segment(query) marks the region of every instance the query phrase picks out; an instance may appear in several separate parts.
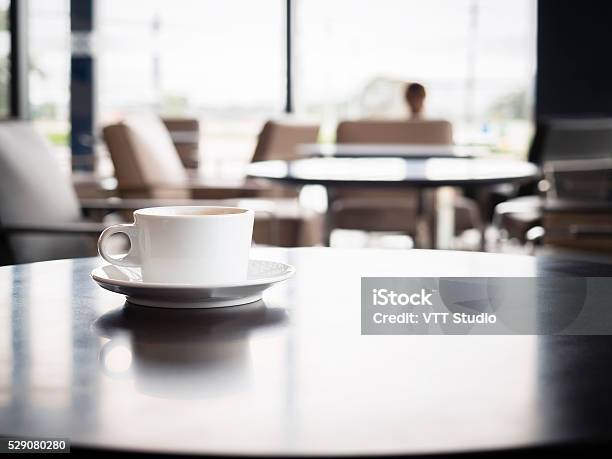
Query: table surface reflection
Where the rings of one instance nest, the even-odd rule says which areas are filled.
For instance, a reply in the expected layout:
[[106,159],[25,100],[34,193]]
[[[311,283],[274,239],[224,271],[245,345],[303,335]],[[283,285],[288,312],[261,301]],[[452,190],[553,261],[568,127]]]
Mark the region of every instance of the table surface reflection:
[[328,186],[355,186],[392,187],[409,186],[426,187],[480,185],[528,181],[538,176],[538,168],[531,163],[506,159],[458,158],[405,158],[391,157],[363,158],[312,158],[289,161],[275,160],[256,162],[249,165],[247,174],[252,177],[263,178],[297,184],[320,184]]
[[403,158],[447,158],[460,157],[467,158],[482,157],[491,154],[490,149],[482,146],[437,144],[399,144],[387,143],[383,144],[363,143],[341,143],[327,144],[314,143],[299,145],[297,150],[299,154],[305,157],[380,157]]
[[99,288],[88,276],[99,259],[68,260],[0,268],[0,435],[68,436],[76,446],[145,451],[238,454],[402,454],[501,449],[606,439],[612,431],[612,369],[612,340],[607,337],[533,336],[360,336],[360,276],[455,276],[612,275],[612,265],[580,264],[562,260],[465,252],[255,248],[253,257],[287,262],[298,268],[295,278],[268,291],[263,301],[242,307],[187,311],[124,307],[124,298]]

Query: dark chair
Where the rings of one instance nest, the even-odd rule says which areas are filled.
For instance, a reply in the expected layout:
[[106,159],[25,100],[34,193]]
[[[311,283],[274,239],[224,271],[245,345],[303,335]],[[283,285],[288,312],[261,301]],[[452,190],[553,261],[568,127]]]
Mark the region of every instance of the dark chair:
[[[590,187],[597,186],[600,167],[595,162],[612,158],[612,119],[567,119],[543,120],[537,124],[536,131],[530,150],[528,160],[548,171],[545,184],[554,196],[558,191],[563,193],[562,201],[573,198],[584,201],[590,200],[590,196],[582,194],[576,187],[580,181],[584,190],[584,183],[589,183]],[[519,190],[519,196],[500,204],[495,209],[493,223],[510,237],[525,243],[527,233],[531,228],[542,225],[544,198],[538,191],[535,183],[531,183]],[[578,160],[582,163],[576,170],[568,171],[560,175],[563,165]],[[554,169],[558,172],[557,177],[563,176],[563,181],[555,177]],[[566,189],[569,185],[572,190],[569,196]]]
[[564,247],[586,250],[608,251],[612,250],[612,240],[610,233],[612,226],[612,158],[608,159],[596,159],[551,161],[545,165],[545,176],[551,184],[551,189],[543,205],[542,212],[543,241],[547,246]]
[[601,253],[605,252],[612,253],[612,202],[592,202],[553,200],[547,201],[543,208],[542,241],[547,247],[563,248]]

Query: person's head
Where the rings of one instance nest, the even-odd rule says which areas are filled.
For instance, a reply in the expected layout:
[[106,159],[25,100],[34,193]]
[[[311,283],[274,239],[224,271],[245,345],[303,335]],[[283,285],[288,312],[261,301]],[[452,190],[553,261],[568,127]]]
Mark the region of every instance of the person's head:
[[424,107],[424,101],[426,96],[426,92],[424,86],[418,83],[411,83],[406,86],[405,95],[405,100],[409,107],[412,116],[418,116],[422,114]]

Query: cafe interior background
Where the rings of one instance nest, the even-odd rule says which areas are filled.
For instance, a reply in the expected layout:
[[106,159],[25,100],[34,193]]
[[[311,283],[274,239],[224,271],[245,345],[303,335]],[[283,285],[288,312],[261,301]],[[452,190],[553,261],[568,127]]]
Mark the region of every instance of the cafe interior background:
[[[96,314],[112,303],[85,273],[80,281],[67,265],[56,265],[57,283],[45,264],[17,266],[26,263],[97,256],[96,241],[104,227],[131,220],[134,209],[168,205],[234,205],[255,210],[253,246],[258,249],[309,247],[292,253],[333,264],[335,258],[311,248],[330,246],[340,261],[350,254],[345,271],[361,270],[375,276],[373,265],[386,274],[413,268],[402,260],[413,253],[425,271],[451,265],[482,276],[502,271],[530,275],[542,266],[539,256],[559,256],[578,264],[574,273],[602,274],[599,263],[609,263],[612,244],[612,64],[610,58],[612,8],[604,2],[535,0],[71,0],[0,0],[0,264],[6,289],[0,292],[0,326],[0,388],[20,387],[19,354],[30,350],[15,345],[22,315],[6,312],[30,301],[32,311],[48,301],[64,301],[64,317],[94,322]],[[99,392],[112,407],[128,406],[140,396],[92,369],[100,338],[53,343],[63,366],[120,389]],[[295,283],[303,288],[295,298],[318,311],[308,295],[329,294],[340,312],[344,297],[321,278],[326,267],[309,261],[298,267]],[[23,325],[24,342],[32,337],[32,355],[47,356],[45,335],[73,331],[77,338],[90,332],[65,322],[55,330],[45,328],[49,310]],[[517,340],[505,368],[529,380],[537,363],[548,364],[546,349]],[[24,420],[38,405],[16,390],[0,392],[0,399]],[[301,348],[336,357],[341,341],[323,333]],[[425,88],[424,112],[413,117],[405,99],[407,88],[416,82]],[[359,341],[339,326],[343,339],[372,354],[386,342]],[[84,316],[68,312],[79,296],[97,301]],[[60,403],[42,390],[40,403],[76,411],[79,403]],[[507,373],[487,372],[474,364],[466,375],[483,380]],[[43,280],[26,295],[19,276]],[[528,398],[495,400],[512,411]],[[253,355],[274,355],[276,348],[252,345]],[[90,347],[71,361],[68,354],[84,343]],[[118,235],[114,248],[117,254],[130,248]],[[497,363],[484,346],[470,350]],[[57,379],[70,397],[73,381]],[[382,374],[392,371],[377,360],[373,367]],[[340,359],[363,376],[350,356]],[[539,431],[526,425],[518,426],[521,435]],[[363,437],[349,432],[346,438],[359,443]],[[290,381],[308,382],[305,371]],[[455,363],[443,360],[435,373]],[[561,366],[566,358],[554,355],[553,362]],[[296,333],[297,343],[313,335]],[[70,286],[88,281],[81,291]],[[336,367],[328,362],[325,370],[333,373]],[[185,418],[207,413],[193,410]],[[204,441],[195,434],[189,441]]]
[[[571,250],[584,255],[603,255],[600,249],[608,246],[608,220],[601,212],[610,196],[608,170],[610,127],[606,95],[595,94],[595,88],[607,84],[608,66],[600,59],[589,61],[603,42],[575,44],[575,34],[557,34],[573,19],[560,8],[552,15],[538,15],[537,1],[387,1],[374,5],[365,1],[242,1],[214,2],[30,0],[13,5],[7,0],[2,2],[2,70],[0,112],[6,119],[26,120],[27,135],[44,142],[44,155],[52,157],[72,184],[89,221],[110,222],[129,217],[128,204],[114,206],[124,212],[86,208],[91,199],[127,198],[212,199],[258,198],[253,204],[269,213],[256,224],[255,243],[280,246],[329,245],[333,247],[444,248],[533,253],[537,250]],[[450,222],[439,216],[434,188],[417,193],[409,187],[390,195],[353,188],[354,193],[337,196],[319,183],[279,184],[247,176],[254,161],[301,158],[316,144],[318,153],[337,143],[370,144],[371,150],[383,144],[450,146],[489,158],[525,161],[539,166],[541,175],[528,180],[472,187],[468,181],[453,190]],[[401,121],[411,121],[403,93],[410,83],[420,83],[426,88],[425,108],[417,134],[403,136]],[[60,249],[22,254],[10,244],[18,229],[5,238],[3,263],[67,257]],[[366,125],[358,136],[339,135],[341,123],[359,120],[386,121],[393,132],[381,139]],[[10,216],[6,210],[3,224],[71,223],[58,216],[37,215],[33,208]],[[450,123],[451,136],[429,125],[441,120]],[[122,129],[140,139],[136,147],[124,138]],[[448,237],[436,245],[436,236],[445,231]],[[19,145],[14,145],[7,155],[18,155]],[[552,8],[545,1],[538,8]]]

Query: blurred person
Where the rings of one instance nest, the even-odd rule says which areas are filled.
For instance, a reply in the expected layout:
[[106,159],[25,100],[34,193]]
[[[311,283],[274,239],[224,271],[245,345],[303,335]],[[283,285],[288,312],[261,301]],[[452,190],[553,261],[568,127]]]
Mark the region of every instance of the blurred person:
[[424,86],[419,83],[414,83],[406,84],[405,95],[405,100],[408,106],[410,113],[410,119],[419,119],[423,117],[424,107],[424,103],[426,96],[426,91]]

